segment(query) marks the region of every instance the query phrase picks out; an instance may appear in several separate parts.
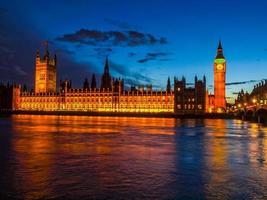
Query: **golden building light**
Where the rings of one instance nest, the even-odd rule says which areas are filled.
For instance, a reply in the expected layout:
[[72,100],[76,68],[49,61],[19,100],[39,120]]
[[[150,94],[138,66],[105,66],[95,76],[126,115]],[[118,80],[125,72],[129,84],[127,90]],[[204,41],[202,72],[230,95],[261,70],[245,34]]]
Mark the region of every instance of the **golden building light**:
[[207,103],[206,82],[205,75],[201,81],[196,76],[194,87],[186,87],[186,81],[184,77],[180,80],[174,77],[174,87],[172,91],[169,77],[167,83],[166,91],[157,91],[153,90],[151,85],[146,86],[146,90],[142,87],[128,91],[124,90],[124,79],[115,79],[110,76],[108,58],[106,60],[101,84],[101,88],[96,88],[95,76],[92,80],[91,88],[87,79],[84,83],[84,87],[80,89],[73,89],[69,80],[60,81],[60,86],[58,90],[56,85],[57,79],[57,60],[55,55],[51,60],[47,47],[43,59],[37,51],[35,70],[35,88],[34,92],[21,92],[20,87],[14,88],[13,110],[46,111],[68,111],[91,112],[109,112],[142,113],[168,113],[191,114],[204,114],[207,108],[211,113],[214,109],[214,102],[217,98],[209,98]]

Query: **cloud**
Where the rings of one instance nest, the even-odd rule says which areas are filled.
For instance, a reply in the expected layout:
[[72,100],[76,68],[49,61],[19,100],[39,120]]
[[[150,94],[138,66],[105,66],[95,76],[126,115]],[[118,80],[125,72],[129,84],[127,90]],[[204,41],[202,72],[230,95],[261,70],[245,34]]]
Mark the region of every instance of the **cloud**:
[[138,60],[139,63],[144,63],[150,61],[151,60],[155,60],[153,59],[146,58]]
[[0,65],[0,70],[2,74],[12,74],[14,76],[25,76],[29,74],[24,70],[23,71],[22,67],[16,64],[14,65],[7,64],[3,65],[3,63],[1,67]]
[[123,65],[112,62],[114,61],[109,60],[109,66],[111,70],[123,76],[128,76],[130,73],[129,69],[127,68]]
[[138,72],[134,72],[130,71],[128,67],[118,64],[117,64],[111,61],[109,61],[110,65],[109,64],[110,68],[110,69],[119,74],[126,77],[131,77],[135,79],[135,80],[142,81],[149,83],[151,83],[153,79],[149,78],[150,77],[145,76]]
[[164,61],[168,61],[171,59],[165,58],[165,57],[169,55],[171,55],[171,53],[159,52],[150,53],[152,52],[146,54],[145,58],[143,58],[137,61],[137,62],[141,63],[145,63],[149,61],[155,60]]
[[140,85],[140,82],[138,80],[131,78],[125,78],[124,81],[125,85],[129,87],[131,86],[135,86]]
[[[262,79],[258,80],[251,80],[236,82],[230,82],[226,83],[226,86],[236,85],[234,86],[238,85],[242,85],[246,84],[255,83],[265,80],[267,80],[267,79]],[[212,89],[215,87],[212,85],[208,85],[209,90],[210,89]],[[238,94],[238,92],[232,92],[233,95]],[[228,87],[228,89],[232,89],[230,88]]]
[[15,65],[14,68],[15,73],[17,73],[19,75],[23,76],[27,75],[27,72],[24,71],[21,66],[17,65]]
[[4,66],[9,65],[10,65],[10,61],[11,63],[14,59],[15,55],[15,51],[7,45],[3,44],[0,47],[0,65]]
[[145,76],[138,72],[134,72],[130,71],[128,67],[118,64],[115,63],[111,61],[109,61],[110,65],[110,69],[119,74],[126,77],[131,77],[135,79],[135,80],[142,81],[149,83],[151,83],[153,79],[150,78]]
[[165,59],[159,59],[159,61],[170,61],[172,59],[167,58]]
[[230,82],[226,83],[226,86],[235,85],[241,85],[251,83],[255,83],[263,80],[267,80],[266,79],[262,79],[260,80],[252,80],[237,82]]
[[130,86],[144,84],[151,84],[154,80],[138,72],[134,72],[130,71],[128,67],[115,63],[111,61],[109,61],[111,71],[112,71],[122,76],[122,78],[124,78],[126,86]]
[[[44,48],[39,45],[47,36],[35,31],[38,29],[33,25],[30,30],[21,28],[21,24],[25,24],[25,19],[17,20],[9,16],[10,14],[0,8],[0,13],[6,13],[5,15],[1,16],[0,25],[0,80],[6,82],[8,81],[20,84],[26,83],[29,88],[34,88],[34,77],[35,57],[36,51],[39,47],[41,51],[41,55],[43,55]],[[98,68],[95,64],[90,62],[82,63],[74,59],[75,51],[76,50],[67,48],[67,45],[63,44],[58,45],[58,42],[49,41],[49,49],[52,56],[54,52],[58,54],[58,80],[63,79],[72,79],[74,87],[82,87],[82,82],[87,75],[89,79],[94,71],[95,72],[99,84],[100,78]]]
[[135,72],[137,73],[133,73],[130,75],[136,79],[136,80],[140,80],[148,83],[152,83],[153,79],[150,78],[141,74],[142,73],[139,73]]
[[113,51],[113,49],[109,47],[101,47],[99,48],[94,48],[94,50],[96,53],[98,58],[103,59],[103,57],[110,55]]
[[128,57],[133,57],[137,55],[135,52],[129,52],[128,55]]
[[140,32],[131,30],[129,31],[105,31],[95,30],[85,29],[81,29],[75,32],[76,33],[65,34],[56,38],[56,40],[66,42],[77,44],[93,46],[123,46],[121,47],[130,46],[155,45],[159,44],[164,45],[162,44],[167,44],[167,39],[162,37],[158,38],[150,34]]
[[152,57],[166,56],[170,54],[171,53],[157,52],[155,53],[147,53],[147,56]]
[[14,53],[14,51],[5,46],[0,46],[0,54],[10,54]]
[[141,82],[133,78],[125,78],[124,81],[125,86],[129,88],[132,86],[145,85],[152,85],[155,90],[156,89],[162,89],[162,86],[161,85],[153,84],[153,86],[151,83],[147,83]]
[[58,56],[58,54],[61,55],[59,54],[71,55],[75,54],[75,51],[70,50],[66,48],[62,49],[64,48],[57,48],[56,50],[55,48],[55,52],[56,52]]

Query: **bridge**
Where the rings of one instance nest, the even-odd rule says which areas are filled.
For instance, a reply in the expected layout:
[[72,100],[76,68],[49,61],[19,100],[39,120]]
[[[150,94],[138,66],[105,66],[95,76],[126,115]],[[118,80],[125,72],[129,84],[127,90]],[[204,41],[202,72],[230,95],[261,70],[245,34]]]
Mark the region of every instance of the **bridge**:
[[255,121],[261,123],[266,123],[267,121],[267,104],[263,104],[265,105],[253,105],[245,106],[244,108],[240,108],[239,111],[239,115],[243,118],[241,119]]

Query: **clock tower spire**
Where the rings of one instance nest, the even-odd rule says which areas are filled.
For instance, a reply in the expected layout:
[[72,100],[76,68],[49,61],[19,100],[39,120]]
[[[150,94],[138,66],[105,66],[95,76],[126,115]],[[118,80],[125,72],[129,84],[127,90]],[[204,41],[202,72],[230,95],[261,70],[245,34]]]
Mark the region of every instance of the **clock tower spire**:
[[226,107],[225,88],[226,62],[225,58],[223,54],[223,50],[222,45],[220,40],[218,46],[217,50],[217,54],[214,61],[214,94],[215,102],[214,100],[215,111],[218,112],[224,112],[226,111]]
[[219,40],[219,44],[218,45],[216,59],[221,59],[219,58],[224,59],[225,59],[223,54],[223,50],[221,42],[221,40]]

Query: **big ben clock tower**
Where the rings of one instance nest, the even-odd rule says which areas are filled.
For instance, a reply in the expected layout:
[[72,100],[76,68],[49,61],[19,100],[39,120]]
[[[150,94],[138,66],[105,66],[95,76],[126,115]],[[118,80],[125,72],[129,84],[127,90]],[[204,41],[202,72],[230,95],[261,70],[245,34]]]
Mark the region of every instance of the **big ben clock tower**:
[[214,102],[215,112],[224,112],[226,111],[226,107],[225,88],[225,83],[226,65],[226,61],[223,54],[223,50],[222,48],[221,41],[219,41],[219,44],[217,49],[217,53],[216,57],[214,61]]

